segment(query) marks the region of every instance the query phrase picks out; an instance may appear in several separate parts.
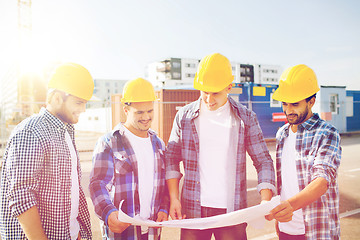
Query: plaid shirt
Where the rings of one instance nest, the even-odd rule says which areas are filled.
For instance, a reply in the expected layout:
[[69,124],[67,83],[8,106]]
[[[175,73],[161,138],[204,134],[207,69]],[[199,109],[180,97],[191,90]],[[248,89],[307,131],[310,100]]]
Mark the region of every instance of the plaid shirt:
[[[70,239],[70,230],[69,226],[71,206],[71,156],[65,138],[65,131],[68,131],[73,141],[75,148],[74,133],[74,129],[72,125],[66,125],[61,121],[43,108],[40,113],[29,118],[20,123],[13,131],[4,154],[4,165],[2,171],[0,206],[0,230],[2,239],[24,239],[26,238],[18,221],[17,217],[32,207],[37,206],[45,233],[49,239],[59,240],[60,239]],[[79,158],[78,160],[78,167],[80,191],[79,194],[79,213],[78,220],[80,227],[80,233],[83,239],[92,239],[91,230],[90,219],[85,196],[80,184],[81,172]]]
[[[140,227],[129,226],[125,231],[120,234],[111,232],[107,225],[107,219],[111,212],[118,211],[120,200],[125,200],[122,206],[122,210],[127,214],[132,217],[140,213],[140,205],[138,187],[138,170],[136,156],[133,149],[124,133],[124,125],[118,124],[113,131],[105,135],[98,140],[93,156],[93,169],[90,176],[90,183],[89,187],[96,214],[105,223],[106,229],[105,229],[108,239],[140,239],[141,231]],[[163,152],[165,148],[164,142],[156,136],[155,132],[148,130],[153,147],[155,160],[154,183],[154,188],[152,200],[152,206],[150,219],[156,221],[159,210],[168,213],[169,203],[168,193],[165,183],[165,165]],[[149,239],[156,239],[160,236],[157,228],[149,228]]]
[[[340,164],[341,155],[340,138],[338,131],[331,125],[325,121],[321,120],[316,113],[311,118],[298,126],[296,144],[296,164],[299,186],[300,191],[304,189],[310,182],[319,177],[325,178],[328,183],[328,191],[313,203],[303,208],[303,212],[305,223],[306,240],[312,239],[316,240],[323,239],[340,239],[339,206],[339,196],[337,180],[337,170]],[[281,159],[285,138],[289,136],[289,124],[285,124],[277,133],[277,146],[276,159],[278,192],[281,193]]]
[[[181,178],[179,163],[183,160],[185,174],[182,192],[182,210],[188,218],[201,218],[200,187],[199,156],[199,137],[196,129],[195,120],[199,115],[201,98],[196,101],[191,103],[180,109],[176,115],[168,145],[165,158],[167,162],[166,169],[166,179],[177,178]],[[273,163],[267,147],[260,127],[257,120],[255,113],[249,110],[239,103],[230,98],[228,98],[231,107],[231,111],[238,121],[239,129],[237,137],[237,144],[233,144],[236,157],[236,166],[233,173],[227,174],[235,174],[235,194],[232,209],[237,210],[247,207],[246,161],[246,151],[248,152],[258,173],[258,190],[267,188],[275,192],[275,175]]]

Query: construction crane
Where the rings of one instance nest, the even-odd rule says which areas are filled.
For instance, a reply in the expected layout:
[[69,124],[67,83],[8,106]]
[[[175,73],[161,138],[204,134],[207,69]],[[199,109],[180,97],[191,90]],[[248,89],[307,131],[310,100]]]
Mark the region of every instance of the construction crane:
[[18,26],[20,41],[20,45],[24,46],[29,39],[31,39],[32,33],[32,13],[31,9],[32,1],[30,0],[18,0]]

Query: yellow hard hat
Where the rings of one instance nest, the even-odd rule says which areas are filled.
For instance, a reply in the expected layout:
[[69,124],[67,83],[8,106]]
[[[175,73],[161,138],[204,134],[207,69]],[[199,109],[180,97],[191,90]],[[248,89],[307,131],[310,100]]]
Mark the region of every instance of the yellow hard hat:
[[86,68],[78,64],[72,63],[66,63],[57,67],[50,80],[48,84],[48,88],[52,88],[60,90],[72,95],[83,99],[89,101],[93,95],[94,87],[94,82],[92,77]]
[[226,88],[234,80],[234,76],[232,74],[232,68],[229,60],[224,56],[218,53],[214,53],[204,57],[199,64],[197,72],[195,76],[194,83],[194,88],[206,92],[219,92]]
[[136,78],[138,79],[131,80],[126,83],[123,89],[123,92],[121,101],[122,103],[133,102],[144,102],[153,101],[157,100],[153,86],[150,82],[142,78]]
[[280,78],[279,86],[272,96],[273,99],[282,102],[293,103],[301,101],[317,93],[320,89],[318,85],[317,77],[312,69],[305,65],[301,64],[289,68],[285,70],[282,74]]

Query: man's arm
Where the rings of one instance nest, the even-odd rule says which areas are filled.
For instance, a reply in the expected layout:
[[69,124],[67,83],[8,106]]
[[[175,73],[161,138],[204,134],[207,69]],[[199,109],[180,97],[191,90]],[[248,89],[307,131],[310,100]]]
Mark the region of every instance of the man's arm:
[[181,203],[179,199],[179,180],[182,176],[180,169],[179,164],[181,160],[181,130],[180,117],[180,113],[178,112],[175,117],[171,133],[165,154],[166,168],[166,180],[168,188],[170,199],[170,205],[169,214],[173,220],[176,219],[182,219],[183,217],[181,211]]
[[308,185],[304,189],[294,196],[283,202],[272,210],[268,216],[265,218],[270,221],[270,220],[275,219],[280,222],[289,222],[292,218],[293,212],[306,206],[317,200],[319,198],[326,192],[328,188],[327,182],[324,178],[320,177],[315,179]]
[[270,201],[273,195],[273,194],[272,190],[268,189],[262,189],[260,192],[261,197],[261,201]]
[[181,210],[181,203],[179,199],[179,179],[177,178],[167,179],[167,184],[169,192],[170,200],[170,208],[169,213],[171,217],[173,220],[178,219],[182,219],[186,217],[182,215]]
[[[108,218],[112,212],[119,211],[114,205],[111,198],[106,186],[111,182],[114,176],[114,161],[113,157],[111,153],[112,151],[109,145],[107,144],[105,135],[98,140],[98,141],[94,150],[93,155],[93,166],[92,170],[90,174],[90,182],[89,186],[90,194],[94,207],[95,212],[101,220],[102,219],[107,225],[108,221]],[[122,164],[126,161],[121,161]]]
[[9,207],[12,215],[16,216],[27,238],[32,239],[47,239],[42,224],[36,201],[35,194],[37,190],[39,182],[39,172],[42,168],[44,160],[44,154],[43,149],[38,139],[31,131],[23,130],[15,134],[11,141],[6,162],[6,173],[7,179],[10,183],[8,195],[9,201]]
[[[257,171],[258,179],[259,184],[257,188],[261,195],[261,200],[268,200],[270,193],[267,191],[271,191],[271,196],[276,193],[275,180],[275,173],[273,161],[271,157],[268,149],[255,113],[251,111],[248,116],[246,127],[247,127],[246,132],[245,139],[246,149],[253,162],[253,164]],[[264,192],[263,190],[269,190]]]
[[30,240],[34,239],[35,240],[46,240],[48,239],[43,229],[37,207],[35,206],[34,206],[29,209],[17,217],[20,224],[27,238]]

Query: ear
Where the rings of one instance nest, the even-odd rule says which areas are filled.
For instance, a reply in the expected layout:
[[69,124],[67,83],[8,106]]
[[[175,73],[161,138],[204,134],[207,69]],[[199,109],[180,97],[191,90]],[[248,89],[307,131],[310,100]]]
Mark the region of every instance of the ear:
[[233,85],[232,84],[231,82],[227,87],[226,90],[227,94],[229,94],[231,90]]
[[123,108],[123,110],[126,116],[127,116],[129,111],[128,106],[124,105]]
[[60,92],[55,92],[53,96],[52,95],[50,103],[53,107],[57,108],[62,105],[63,101],[63,98]]
[[310,106],[311,109],[314,105],[316,100],[316,98],[314,97],[312,98],[311,98],[309,102],[308,102]]

